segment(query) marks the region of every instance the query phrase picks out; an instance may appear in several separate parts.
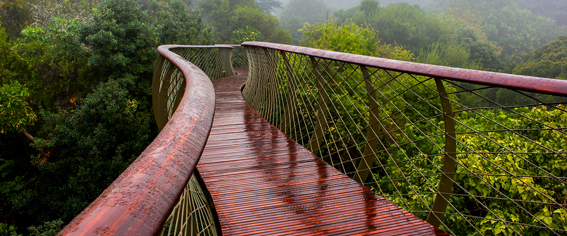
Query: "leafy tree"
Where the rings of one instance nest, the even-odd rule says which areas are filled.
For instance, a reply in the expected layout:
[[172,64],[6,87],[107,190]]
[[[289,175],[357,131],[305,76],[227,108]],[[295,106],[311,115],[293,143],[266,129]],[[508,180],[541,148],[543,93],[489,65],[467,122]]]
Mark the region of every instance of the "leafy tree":
[[[362,12],[360,4],[356,6],[346,9],[342,9],[337,11],[333,13],[334,20],[340,23],[344,23],[353,18],[355,14],[365,14],[366,12]],[[375,10],[377,11],[382,8],[381,7],[378,3],[378,8]],[[367,11],[369,13],[371,12]]]
[[[461,45],[468,50],[469,57],[469,61],[478,64],[482,69],[496,71],[503,70],[503,65],[494,48],[496,46],[491,43],[483,41],[478,40],[476,36],[477,35],[473,30],[469,28],[469,29],[457,29],[456,45]],[[467,67],[469,68],[475,68],[474,67]],[[461,68],[467,68],[466,66]]]
[[102,84],[94,91],[86,97],[76,109],[70,111],[62,110],[56,113],[43,112],[42,116],[44,124],[40,134],[50,140],[46,145],[36,147],[41,151],[42,155],[32,156],[31,162],[37,170],[37,177],[32,189],[13,194],[10,200],[13,209],[26,218],[28,224],[36,224],[61,218],[64,222],[68,222],[96,198],[147,146],[153,137],[150,127],[151,120],[148,114],[138,108],[139,102],[130,96],[128,91],[135,83],[131,80],[127,79],[111,80]]
[[32,23],[36,26],[44,29],[53,22],[54,18],[61,18],[67,20],[75,20],[81,23],[81,24],[89,22],[93,19],[90,16],[88,7],[81,4],[77,4],[72,1],[67,0],[62,2],[58,1],[48,0],[36,0],[36,1],[29,3],[30,10],[32,18]]
[[29,90],[18,82],[13,80],[11,83],[7,83],[0,87],[0,134],[14,130],[18,130],[24,134],[28,138],[33,142],[35,138],[26,131],[25,126],[33,124],[37,119],[37,116],[26,101],[30,95]]
[[428,14],[417,5],[412,6],[406,3],[400,3],[396,4],[391,4],[384,8],[377,8],[373,14],[366,9],[358,13],[354,12],[352,16],[355,23],[361,25],[365,25],[374,30],[380,32],[380,37],[384,43],[391,44],[397,44],[402,45],[411,52],[418,55],[422,50],[426,49],[431,45],[435,43],[446,43],[449,39],[453,29],[437,15],[433,14]]
[[277,28],[272,40],[271,38],[272,43],[273,42],[285,44],[293,44],[293,43],[292,37],[289,30],[281,28]]
[[502,47],[497,46],[494,42],[489,40],[486,34],[483,30],[483,25],[485,21],[481,16],[476,13],[471,9],[450,8],[446,8],[443,12],[440,13],[442,18],[444,18],[455,30],[456,28],[458,35],[463,33],[458,31],[463,31],[472,36],[466,36],[482,43],[489,44],[494,52],[497,56],[501,55],[502,51]]
[[[15,44],[14,49],[22,53],[17,56],[11,67],[16,68],[11,71],[18,76],[12,76],[12,79],[16,79],[27,85],[30,89],[34,103],[43,105],[47,109],[52,110],[55,104],[60,103],[71,98],[92,85],[92,81],[79,79],[87,75],[87,59],[89,52],[77,41],[77,34],[81,26],[79,22],[75,20],[67,20],[60,18],[54,18],[52,22],[47,25],[45,29],[32,25],[22,31],[23,37],[18,40]],[[24,63],[23,65],[16,65]]]
[[150,84],[150,80],[153,69],[153,62],[157,56],[155,49],[159,41],[159,36],[158,29],[149,23],[148,15],[142,11],[140,6],[136,0],[128,0],[120,1],[104,0],[99,10],[94,14],[92,23],[84,26],[79,33],[80,40],[92,50],[92,55],[89,59],[89,66],[96,72],[97,76],[103,80],[110,77],[114,78],[129,77],[135,78],[140,91],[146,91],[149,95]]
[[399,46],[395,46],[384,44],[380,44],[380,40],[377,33],[369,29],[358,26],[352,21],[342,25],[335,21],[331,20],[324,24],[318,23],[311,25],[307,23],[304,28],[300,30],[303,34],[301,45],[320,49],[357,54],[409,61],[413,60],[413,54]]
[[231,43],[239,44],[246,41],[262,41],[263,37],[263,35],[257,30],[248,26],[243,26],[245,27],[236,30],[232,32],[232,36]]
[[529,10],[521,10],[513,0],[502,0],[498,1],[484,0],[456,0],[452,1],[440,0],[433,1],[442,9],[451,8],[470,9],[484,20],[482,24],[482,29],[486,34],[489,40],[495,43],[498,47],[502,47],[502,53],[500,57],[503,62],[507,64],[521,61],[524,55],[532,51],[536,48],[550,41],[567,32],[567,28],[564,26],[558,27],[553,20],[540,16],[532,14]]
[[27,76],[28,73],[21,74],[17,72],[28,72],[32,70],[28,66],[26,62],[22,59],[14,48],[14,46],[9,40],[4,28],[3,29],[0,21],[0,53],[3,57],[0,57],[0,83],[3,84],[6,82],[13,80],[20,76]]
[[420,62],[430,64],[441,65],[445,66],[462,68],[475,69],[479,69],[479,66],[474,62],[470,60],[470,54],[464,46],[456,44],[433,44],[425,54],[423,51],[417,59]]
[[276,8],[283,8],[283,4],[280,1],[276,0],[256,0],[256,2],[264,11],[264,12],[268,14],[274,12]]
[[26,0],[2,0],[0,3],[0,21],[4,22],[4,28],[5,26],[7,31],[8,37],[12,40],[20,36],[20,32],[24,29],[27,24],[31,23],[31,17],[30,13],[28,9],[28,5]]
[[236,29],[246,26],[254,28],[260,32],[267,41],[272,41],[275,33],[279,25],[279,23],[276,17],[271,15],[265,14],[261,9],[256,6],[250,5],[245,6],[240,6],[233,10],[231,20],[231,26]]
[[264,40],[274,42],[280,42],[275,39],[282,39],[281,34],[286,32],[277,29],[279,25],[278,19],[274,16],[264,13],[264,11],[254,0],[205,0],[200,2],[198,6],[204,10],[206,21],[212,24],[215,30],[217,42],[224,43],[230,43],[234,33],[243,28],[248,27],[249,29],[253,28],[262,34]]
[[567,36],[560,36],[555,40],[550,42],[538,48],[526,56],[524,61],[516,66],[514,70],[514,74],[519,74],[542,77],[561,79],[567,79]]
[[[484,154],[484,159],[477,154],[467,154],[460,158],[462,165],[457,168],[457,172],[466,173],[470,171],[478,173],[491,173],[491,177],[481,177],[486,182],[478,181],[479,177],[468,175],[459,175],[457,179],[471,194],[479,196],[502,196],[500,192],[513,199],[537,202],[563,201],[567,190],[566,185],[552,180],[534,178],[527,176],[542,175],[542,171],[534,168],[534,165],[542,168],[556,176],[566,176],[565,159],[560,155],[553,154],[539,155],[518,155],[510,152],[527,153],[546,153],[547,148],[554,150],[561,150],[565,148],[565,136],[555,131],[547,131],[531,132],[527,131],[512,134],[508,132],[491,132],[484,137],[475,134],[461,135],[462,142],[472,150],[482,150],[487,153],[501,153],[503,148],[511,153],[497,154]],[[530,108],[515,108],[514,112],[498,111],[463,112],[458,119],[464,124],[459,127],[457,132],[462,132],[469,129],[480,130],[497,130],[504,126],[510,129],[545,129],[545,126],[552,127],[564,127],[566,113],[560,109],[549,110],[544,106]],[[497,215],[500,219],[532,225],[540,225],[526,211],[531,212],[540,221],[555,229],[561,229],[567,227],[567,211],[563,209],[554,209],[543,204],[522,204],[520,210],[520,205],[507,201],[491,200],[479,200],[493,212],[477,212],[484,218],[476,222],[476,226],[484,234],[495,234],[514,235],[515,233],[503,223],[492,221]],[[539,235],[549,233],[524,225],[513,225],[510,227],[523,235]],[[521,178],[512,178],[499,176],[499,174],[505,175],[505,171],[517,176],[526,176]],[[461,209],[467,209],[470,204],[466,202],[456,202]],[[526,137],[539,143],[527,142]],[[463,220],[458,217],[452,222],[458,222]],[[462,231],[464,235],[472,232]],[[487,138],[494,140],[488,143]],[[542,121],[542,123],[532,121],[534,120]],[[459,153],[467,150],[458,150]],[[493,162],[489,163],[487,159]]]
[[30,161],[31,156],[37,155],[37,151],[30,147],[31,140],[16,132],[5,132],[0,135],[0,203],[0,216],[3,220],[4,225],[0,224],[0,235],[8,235],[12,232],[16,232],[16,230],[24,230],[31,225],[29,217],[20,215],[22,210],[19,207],[24,205],[28,202],[16,199],[22,199],[21,196],[31,193],[31,189],[35,180],[36,169],[32,165]]
[[329,10],[324,1],[320,0],[291,0],[285,8],[281,14],[280,19],[282,23],[282,28],[289,30],[291,34],[292,38],[294,44],[299,44],[300,39],[302,34],[298,30],[303,28],[305,23],[313,24],[319,22],[324,22],[329,17],[327,16]]
[[160,45],[167,44],[200,45],[214,44],[213,37],[213,28],[203,23],[201,12],[198,10],[193,8],[189,8],[186,3],[180,0],[166,0],[162,1],[152,1],[148,10],[149,10],[151,16],[152,22],[156,27],[161,36],[159,42]]
[[517,3],[519,8],[528,10],[532,12],[533,14],[549,18],[555,20],[556,25],[560,25],[564,26],[567,25],[567,2],[563,1],[551,0],[514,0],[515,3]]
[[64,222],[62,220],[58,219],[57,220],[45,222],[43,225],[37,226],[32,226],[27,229],[30,231],[30,236],[54,236],[61,231]]
[[365,14],[366,15],[371,17],[372,16],[376,13],[380,4],[377,0],[362,0],[360,4],[360,8]]
[[[0,154],[0,216],[7,224],[0,225],[0,230],[8,232],[29,228],[31,235],[51,235],[83,209],[123,171],[146,147],[157,132],[152,120],[149,95],[151,90],[150,81],[156,56],[155,48],[159,43],[212,44],[212,28],[203,23],[199,10],[188,8],[184,2],[177,0],[136,0],[116,1],[106,0],[93,14],[92,20],[75,20],[68,13],[92,3],[97,4],[98,0],[88,1],[70,0],[62,2],[42,1],[35,5],[34,24],[26,27],[21,33],[22,37],[10,41],[4,29],[0,29],[0,108],[1,117]],[[281,31],[272,28],[273,37],[282,37]],[[24,138],[22,129],[32,138]],[[262,10],[255,5],[258,12],[263,14]],[[87,95],[98,84],[98,88]]]
[[17,231],[15,226],[3,223],[0,223],[0,235],[7,236],[18,236]]
[[301,41],[301,45],[322,49],[371,56],[377,54],[378,44],[379,41],[376,34],[371,30],[364,28],[358,26],[352,22],[344,25],[339,25],[337,22],[329,21],[324,24],[318,23],[311,25],[307,22],[301,31],[304,35]]

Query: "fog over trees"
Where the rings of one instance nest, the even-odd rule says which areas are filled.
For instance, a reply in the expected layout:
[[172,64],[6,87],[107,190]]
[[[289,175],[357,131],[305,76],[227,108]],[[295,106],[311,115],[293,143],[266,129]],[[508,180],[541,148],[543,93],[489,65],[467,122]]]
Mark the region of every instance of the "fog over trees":
[[[567,78],[567,1],[549,0],[242,0],[0,0],[0,143],[0,234],[28,234],[32,232],[53,232],[69,221],[93,200],[138,156],[157,134],[151,108],[151,80],[153,65],[157,56],[156,47],[162,44],[184,44],[205,45],[259,41],[298,45],[422,63],[562,79]],[[487,96],[496,101],[513,100],[513,95],[496,92]]]

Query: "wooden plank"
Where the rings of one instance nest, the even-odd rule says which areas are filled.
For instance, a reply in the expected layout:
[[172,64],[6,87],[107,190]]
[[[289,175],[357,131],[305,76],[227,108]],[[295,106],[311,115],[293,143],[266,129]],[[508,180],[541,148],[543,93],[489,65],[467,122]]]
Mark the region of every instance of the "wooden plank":
[[256,234],[279,235],[307,235],[316,234],[347,235],[362,234],[391,235],[395,234],[412,235],[444,235],[445,233],[428,224],[357,183],[323,161],[270,124],[258,114],[243,100],[240,90],[246,79],[247,70],[237,70],[237,76],[220,79],[213,82],[217,95],[215,115],[210,136],[198,166],[199,171],[211,194],[218,214],[223,235],[243,235]]

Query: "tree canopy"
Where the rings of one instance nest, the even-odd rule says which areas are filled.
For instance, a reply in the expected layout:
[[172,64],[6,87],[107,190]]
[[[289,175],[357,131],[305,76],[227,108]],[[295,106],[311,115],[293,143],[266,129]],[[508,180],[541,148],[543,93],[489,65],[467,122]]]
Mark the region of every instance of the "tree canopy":
[[300,31],[304,34],[300,43],[304,46],[327,50],[372,56],[401,60],[410,61],[414,59],[412,53],[404,49],[400,46],[394,46],[387,44],[380,44],[377,33],[369,29],[358,26],[353,22],[342,24],[332,20],[324,23],[316,23],[312,25],[307,23]]
[[[19,27],[12,24],[0,24],[0,112],[0,191],[1,213],[0,232],[11,234],[24,233],[27,229],[31,235],[53,235],[99,195],[147,146],[157,134],[157,128],[153,120],[150,95],[154,61],[157,56],[156,47],[161,44],[214,44],[213,29],[203,21],[200,10],[191,8],[183,0],[132,0],[118,1],[110,0],[82,2],[78,0],[60,1],[45,0],[27,5],[22,9],[30,13],[30,18]],[[4,17],[5,9],[4,0],[0,6],[0,17]],[[86,9],[83,14],[78,18],[74,9]],[[10,36],[5,32],[18,32]]]
[[327,19],[329,10],[324,1],[320,0],[291,0],[287,6],[286,6],[281,14],[280,19],[282,23],[282,28],[287,29],[290,31],[292,38],[294,44],[298,44],[301,38],[301,34],[298,30],[303,28],[305,23],[313,24],[319,22],[323,22]]
[[558,37],[559,35],[567,33],[567,27],[563,26],[557,26],[554,20],[535,14],[528,10],[519,8],[517,4],[512,0],[501,0],[497,1],[487,0],[456,0],[452,1],[442,0],[434,0],[432,4],[435,4],[441,9],[451,8],[470,9],[483,19],[482,28],[490,41],[495,42],[496,46],[501,47],[502,51],[500,57],[505,63],[519,62],[523,60],[523,56],[538,47]]
[[519,8],[528,10],[532,12],[533,14],[549,18],[555,21],[556,24],[563,26],[567,25],[567,1],[547,0],[514,0],[515,3],[517,3]]
[[234,34],[242,35],[243,30],[248,34],[257,31],[262,35],[261,39],[265,41],[284,43],[291,43],[286,36],[287,32],[279,28],[279,21],[275,16],[265,13],[265,10],[259,4],[264,2],[257,3],[253,0],[204,0],[199,2],[198,6],[203,9],[205,20],[211,23],[214,28],[216,41],[220,43],[241,43],[230,41],[239,37]]
[[567,79],[567,36],[563,35],[558,37],[557,39],[546,44],[538,48],[526,56],[524,61],[516,66],[514,70],[514,74],[519,74],[550,78],[563,79],[563,80]]

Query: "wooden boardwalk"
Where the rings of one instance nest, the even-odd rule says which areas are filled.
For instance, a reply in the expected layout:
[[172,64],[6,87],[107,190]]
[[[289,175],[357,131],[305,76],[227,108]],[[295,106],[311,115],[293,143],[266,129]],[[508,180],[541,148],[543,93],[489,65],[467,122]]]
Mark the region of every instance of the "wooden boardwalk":
[[247,70],[237,70],[238,75],[214,81],[216,93],[216,107],[213,125],[207,144],[197,167],[213,199],[224,235],[246,235],[250,234],[273,235],[311,235],[315,234],[336,235],[374,234],[395,235],[443,235],[444,233],[367,189],[329,165],[271,125],[251,108],[243,99],[240,90],[246,79]]

